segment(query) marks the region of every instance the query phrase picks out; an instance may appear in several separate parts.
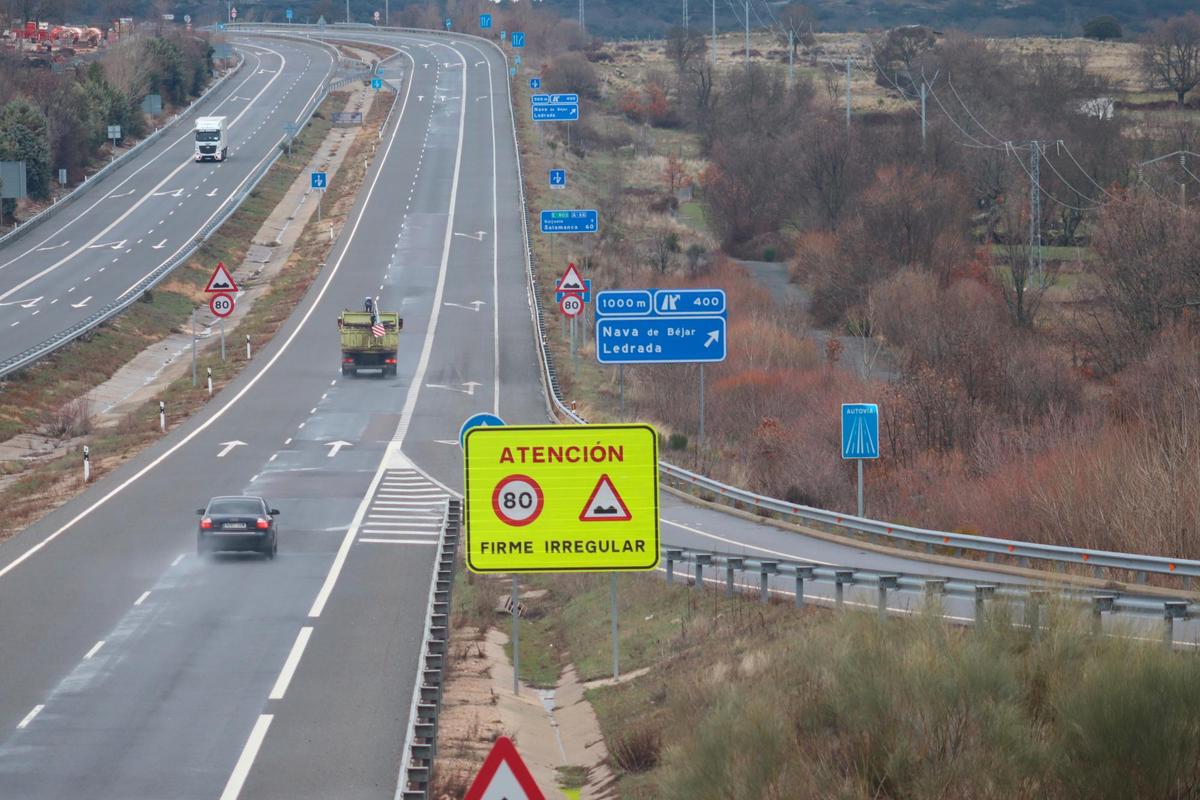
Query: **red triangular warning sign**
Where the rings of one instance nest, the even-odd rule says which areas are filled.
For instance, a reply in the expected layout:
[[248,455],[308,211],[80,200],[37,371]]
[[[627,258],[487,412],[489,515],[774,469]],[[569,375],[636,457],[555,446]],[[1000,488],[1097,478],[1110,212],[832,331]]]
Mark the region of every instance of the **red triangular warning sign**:
[[603,474],[592,492],[579,517],[579,521],[628,521],[632,519],[632,515],[607,474]]
[[501,736],[496,742],[464,797],[464,800],[546,800],[516,750],[510,739]]
[[570,263],[560,280],[556,289],[561,292],[586,292],[586,286],[578,271],[574,263]]
[[219,262],[215,268],[204,291],[212,293],[238,292],[239,290],[230,273],[223,263]]

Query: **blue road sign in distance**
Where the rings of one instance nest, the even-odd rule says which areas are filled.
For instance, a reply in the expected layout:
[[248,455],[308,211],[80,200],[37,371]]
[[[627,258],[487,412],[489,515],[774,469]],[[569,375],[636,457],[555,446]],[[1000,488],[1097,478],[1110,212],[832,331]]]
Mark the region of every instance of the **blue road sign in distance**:
[[506,39],[506,31],[501,31],[500,36],[501,39],[504,40]]
[[490,14],[484,13],[480,15],[479,24],[481,29],[490,29],[492,26],[492,15]]
[[566,184],[566,173],[565,169],[549,169],[549,185],[552,187],[564,187]]
[[540,215],[540,228],[542,233],[595,233],[598,229],[598,212],[594,210],[543,210]]
[[553,103],[555,104],[560,103],[579,104],[579,96],[575,93],[565,93],[563,94],[550,94],[545,102]]
[[530,89],[535,90],[541,88],[541,77],[532,77],[529,81]]
[[290,7],[286,9],[286,18],[290,23],[294,18],[294,10]]
[[327,173],[314,171],[315,172],[311,172],[311,188],[323,190],[327,188]]
[[452,27],[452,20],[449,16],[444,19],[444,26],[446,30],[450,30]]
[[685,315],[704,314],[717,314],[724,315],[726,310],[726,296],[724,290],[716,289],[694,289],[666,290],[655,291],[655,313],[662,315],[681,314]]
[[515,77],[516,73],[517,75],[517,70],[515,66],[509,68],[509,73],[511,77]]
[[460,429],[459,438],[460,447],[464,446],[466,433],[473,428],[480,427],[502,426],[506,423],[498,416],[488,413],[480,413],[472,416],[465,420]]
[[537,104],[532,106],[531,115],[532,121],[575,121],[579,119],[579,104]]
[[551,95],[547,94],[535,94],[530,96],[531,104],[535,105],[542,104],[546,104],[550,102]]
[[646,316],[653,313],[654,304],[651,290],[607,290],[597,294],[596,317],[619,315],[624,316]]
[[726,320],[719,316],[684,316],[662,317],[631,316],[627,317],[596,317],[596,359],[604,364],[711,362],[723,361],[726,356]]
[[227,30],[226,29],[225,23],[221,22],[217,24],[217,28],[221,31]]
[[517,56],[514,56],[514,62],[517,66],[521,64],[521,58],[518,54]]
[[525,45],[525,32],[517,32],[513,31],[511,35],[511,45],[515,48],[523,48]]
[[843,459],[879,459],[879,417],[877,404],[841,404],[841,434]]
[[382,79],[377,77],[371,79],[371,89],[382,89]]

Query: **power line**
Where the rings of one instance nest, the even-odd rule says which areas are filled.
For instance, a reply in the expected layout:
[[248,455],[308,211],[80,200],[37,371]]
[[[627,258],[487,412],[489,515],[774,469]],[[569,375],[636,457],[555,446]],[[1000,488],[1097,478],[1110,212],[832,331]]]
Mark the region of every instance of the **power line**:
[[952,92],[971,120],[990,137],[1000,144],[1004,144],[1006,141],[996,136],[985,126],[980,122],[962,100],[952,83],[948,74],[947,79],[947,83]]
[[1030,180],[1032,184],[1036,186],[1039,192],[1057,204],[1066,208],[1084,213],[1094,209],[1088,208],[1081,208],[1060,200],[1041,185],[1040,181],[1023,162],[1017,154],[1018,147],[1009,142],[1007,144],[1007,149]]
[[1118,199],[1109,192],[1101,185],[1091,177],[1090,173],[1086,170],[1074,156],[1066,142],[1060,140],[1060,145],[1074,164],[1090,183],[1111,199]]
[[1044,151],[1041,155],[1041,159],[1049,166],[1051,170],[1067,188],[1074,192],[1080,197],[1093,204],[1088,210],[1093,210],[1097,208],[1103,207],[1106,203],[1098,202],[1090,196],[1079,191],[1069,182],[1065,178],[1054,165],[1047,156]]

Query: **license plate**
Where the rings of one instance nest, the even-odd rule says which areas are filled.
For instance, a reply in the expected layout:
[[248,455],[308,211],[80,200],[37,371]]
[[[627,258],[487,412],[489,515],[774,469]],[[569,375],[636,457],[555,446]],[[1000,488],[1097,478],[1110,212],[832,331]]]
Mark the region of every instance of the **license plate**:
[[225,523],[223,526],[224,529],[246,529],[248,524],[244,523]]

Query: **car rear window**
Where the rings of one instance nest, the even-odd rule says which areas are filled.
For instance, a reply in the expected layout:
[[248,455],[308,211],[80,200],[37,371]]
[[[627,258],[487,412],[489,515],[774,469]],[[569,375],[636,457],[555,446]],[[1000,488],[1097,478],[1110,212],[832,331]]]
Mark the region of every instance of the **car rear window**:
[[212,501],[209,506],[208,513],[213,514],[235,515],[244,514],[262,514],[263,508],[259,500],[249,499],[223,499]]

